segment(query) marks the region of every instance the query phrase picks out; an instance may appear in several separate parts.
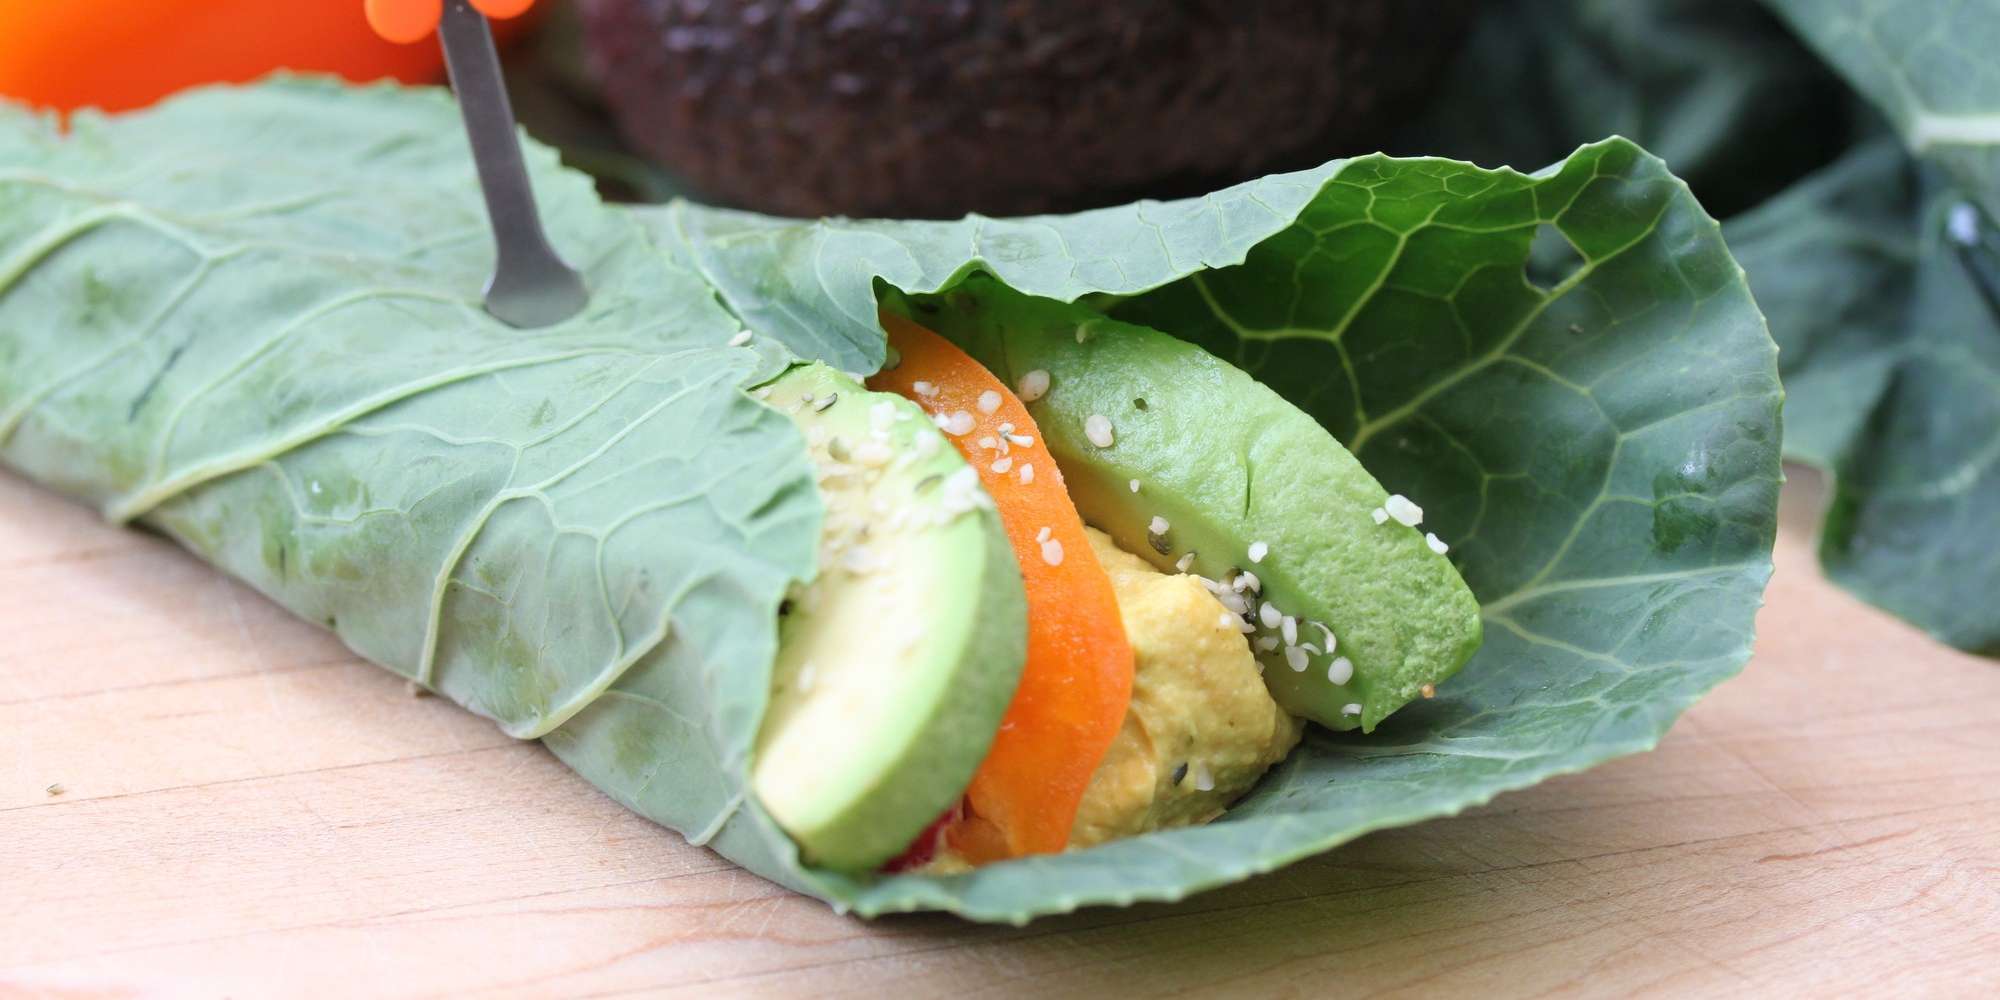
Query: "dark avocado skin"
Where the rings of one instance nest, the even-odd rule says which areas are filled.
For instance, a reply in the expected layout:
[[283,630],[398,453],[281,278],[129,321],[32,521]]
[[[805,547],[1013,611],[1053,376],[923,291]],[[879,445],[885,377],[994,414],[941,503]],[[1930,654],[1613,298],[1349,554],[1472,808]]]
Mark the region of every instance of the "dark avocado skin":
[[1420,90],[1463,33],[1469,0],[597,0],[579,0],[591,65],[627,139],[711,200],[775,214],[929,217],[1066,211],[1149,196],[1168,197],[1379,147],[1388,120]]

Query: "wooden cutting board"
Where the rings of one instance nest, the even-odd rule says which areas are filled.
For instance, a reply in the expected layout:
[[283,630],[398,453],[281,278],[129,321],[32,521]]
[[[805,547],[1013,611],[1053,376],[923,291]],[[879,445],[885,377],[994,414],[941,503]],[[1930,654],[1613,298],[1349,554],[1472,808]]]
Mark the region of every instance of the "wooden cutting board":
[[1756,656],[1744,674],[1689,711],[1658,750],[1513,794],[1458,818],[1373,835],[1320,859],[1179,904],[1092,911],[1017,928],[982,928],[931,915],[862,923],[768,884],[622,810],[547,755],[351,656],[334,641],[157,539],[104,526],[89,512],[0,473],[0,994],[401,995],[559,994],[1156,995],[1231,989],[1267,995],[1461,994],[2000,995],[2000,665],[1954,653],[1836,590],[1818,577],[1810,551],[1811,490],[1792,487]]

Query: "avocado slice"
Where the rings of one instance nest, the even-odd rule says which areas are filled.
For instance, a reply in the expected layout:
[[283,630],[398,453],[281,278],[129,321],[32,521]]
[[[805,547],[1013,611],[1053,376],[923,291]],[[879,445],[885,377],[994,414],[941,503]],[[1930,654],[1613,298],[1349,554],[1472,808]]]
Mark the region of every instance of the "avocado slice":
[[[1280,706],[1335,730],[1373,729],[1384,717],[1457,671],[1481,643],[1478,602],[1446,556],[1431,550],[1422,529],[1373,517],[1390,496],[1354,457],[1314,420],[1242,371],[1197,347],[1155,330],[1116,321],[1081,306],[1023,295],[984,275],[975,275],[946,295],[890,304],[946,336],[1017,388],[1031,371],[1047,374],[1046,389],[1029,405],[1083,519],[1157,566],[1198,573],[1242,601],[1267,684]],[[1229,585],[1246,569],[1257,582],[1239,592]],[[1335,636],[1336,651],[1327,654],[1326,632]]]
[[783,611],[771,699],[757,739],[751,772],[753,792],[810,863],[836,870],[871,870],[894,857],[960,798],[996,734],[1024,667],[1027,628],[1024,583],[1000,521],[973,471],[916,405],[893,394],[874,393],[823,364],[794,367],[757,393],[795,420],[807,437],[826,507],[817,577],[793,592]]

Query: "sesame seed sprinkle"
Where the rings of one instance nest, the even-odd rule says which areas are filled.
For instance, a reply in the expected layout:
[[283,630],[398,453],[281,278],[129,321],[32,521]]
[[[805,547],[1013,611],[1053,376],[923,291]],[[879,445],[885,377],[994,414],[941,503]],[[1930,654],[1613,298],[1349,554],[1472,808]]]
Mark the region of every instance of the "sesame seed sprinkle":
[[871,439],[860,444],[854,451],[854,458],[863,465],[871,467],[879,467],[887,464],[894,456],[894,450],[886,443]]
[[898,409],[894,402],[884,400],[871,405],[869,412],[869,418],[871,429],[878,431],[886,431],[895,421]]
[[993,507],[991,498],[980,486],[978,476],[975,470],[969,466],[961,466],[945,478],[938,502],[937,512],[941,523],[970,510]]
[[1281,619],[1281,632],[1287,645],[1295,645],[1297,641],[1297,618],[1287,615]]
[[731,347],[740,347],[749,343],[753,336],[752,331],[746,329],[739,332],[731,337],[726,344]]
[[998,442],[993,436],[987,435],[979,438],[976,443],[982,449],[992,450],[998,448]]
[[1260,563],[1268,553],[1269,547],[1267,543],[1260,541],[1252,542],[1248,549],[1248,557],[1252,563]]
[[1349,658],[1342,656],[1333,659],[1328,669],[1328,680],[1335,685],[1346,685],[1353,677],[1353,664]]
[[1261,651],[1268,652],[1276,650],[1281,641],[1275,636],[1263,636],[1256,640],[1255,646]]
[[914,382],[911,386],[918,396],[928,398],[935,398],[939,393],[938,388],[931,382],[919,380]]
[[871,549],[859,544],[854,544],[847,549],[842,557],[843,568],[855,574],[868,574],[882,565]]
[[1213,776],[1205,763],[1198,761],[1193,762],[1192,771],[1196,790],[1205,792],[1213,790],[1215,786]]
[[1019,481],[1024,485],[1032,483],[1034,479],[1034,468],[1032,463],[1023,463],[1018,470]]
[[1012,433],[1005,433],[1005,439],[1016,446],[1025,447],[1031,447],[1034,443],[1033,437],[1024,434]]
[[990,468],[993,473],[998,474],[1005,474],[1011,470],[1013,461],[1011,457],[1002,457],[991,464]]
[[1112,425],[1109,419],[1101,414],[1090,414],[1084,421],[1085,437],[1097,448],[1111,448],[1116,441]]
[[1265,628],[1278,628],[1283,618],[1282,614],[1274,604],[1267,601],[1262,603],[1259,609],[1259,617]]
[[1042,526],[1039,530],[1036,536],[1036,541],[1040,543],[1048,541],[1052,534],[1052,529],[1048,526]]
[[990,389],[982,392],[977,398],[976,405],[981,413],[991,414],[997,411],[1001,405],[1002,398],[999,392]]
[[1361,714],[1362,708],[1360,704],[1356,703],[1348,703],[1342,707],[1342,715],[1357,716]]
[[1383,506],[1388,515],[1402,525],[1412,527],[1421,523],[1423,516],[1422,509],[1407,498],[1398,493],[1390,496]]
[[1295,672],[1303,672],[1308,664],[1308,656],[1305,650],[1295,645],[1288,645],[1285,650],[1284,655],[1288,666]]
[[1046,370],[1036,369],[1023,373],[1017,384],[1017,395],[1024,403],[1038,400],[1048,391],[1050,384],[1050,375]]
[[1158,536],[1162,536],[1168,533],[1170,526],[1168,521],[1163,517],[1159,516],[1155,516],[1150,520],[1148,528],[1149,533]]
[[1333,632],[1324,624],[1314,621],[1307,623],[1321,632],[1326,652],[1331,653],[1337,649],[1337,641]]
[[1060,542],[1052,538],[1041,543],[1041,555],[1045,563],[1051,566],[1057,566],[1062,563],[1064,556],[1063,548]]
[[1140,492],[1140,480],[1135,478],[1128,481],[1128,488],[1130,492],[1136,494]]
[[1181,573],[1187,573],[1191,568],[1195,558],[1196,553],[1192,551],[1186,553],[1177,560],[1175,564],[1177,571]]
[[962,410],[953,412],[942,420],[939,426],[948,433],[954,436],[962,436],[972,431],[976,422],[971,414]]
[[1389,518],[1387,511],[1379,506],[1371,512],[1371,518],[1376,525],[1381,525],[1386,523]]
[[1425,540],[1428,547],[1435,553],[1442,555],[1448,552],[1448,545],[1444,542],[1434,533],[1426,533]]

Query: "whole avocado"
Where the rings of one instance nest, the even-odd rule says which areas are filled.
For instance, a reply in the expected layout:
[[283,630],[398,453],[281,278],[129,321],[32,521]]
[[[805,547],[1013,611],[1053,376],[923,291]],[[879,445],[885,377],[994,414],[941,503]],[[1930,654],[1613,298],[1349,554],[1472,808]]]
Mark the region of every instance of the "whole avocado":
[[1380,131],[1451,52],[1467,18],[1466,0],[838,0],[579,0],[591,65],[626,138],[711,200],[777,214],[928,217],[1066,211],[1149,196],[1178,196],[1264,173],[1378,148]]

